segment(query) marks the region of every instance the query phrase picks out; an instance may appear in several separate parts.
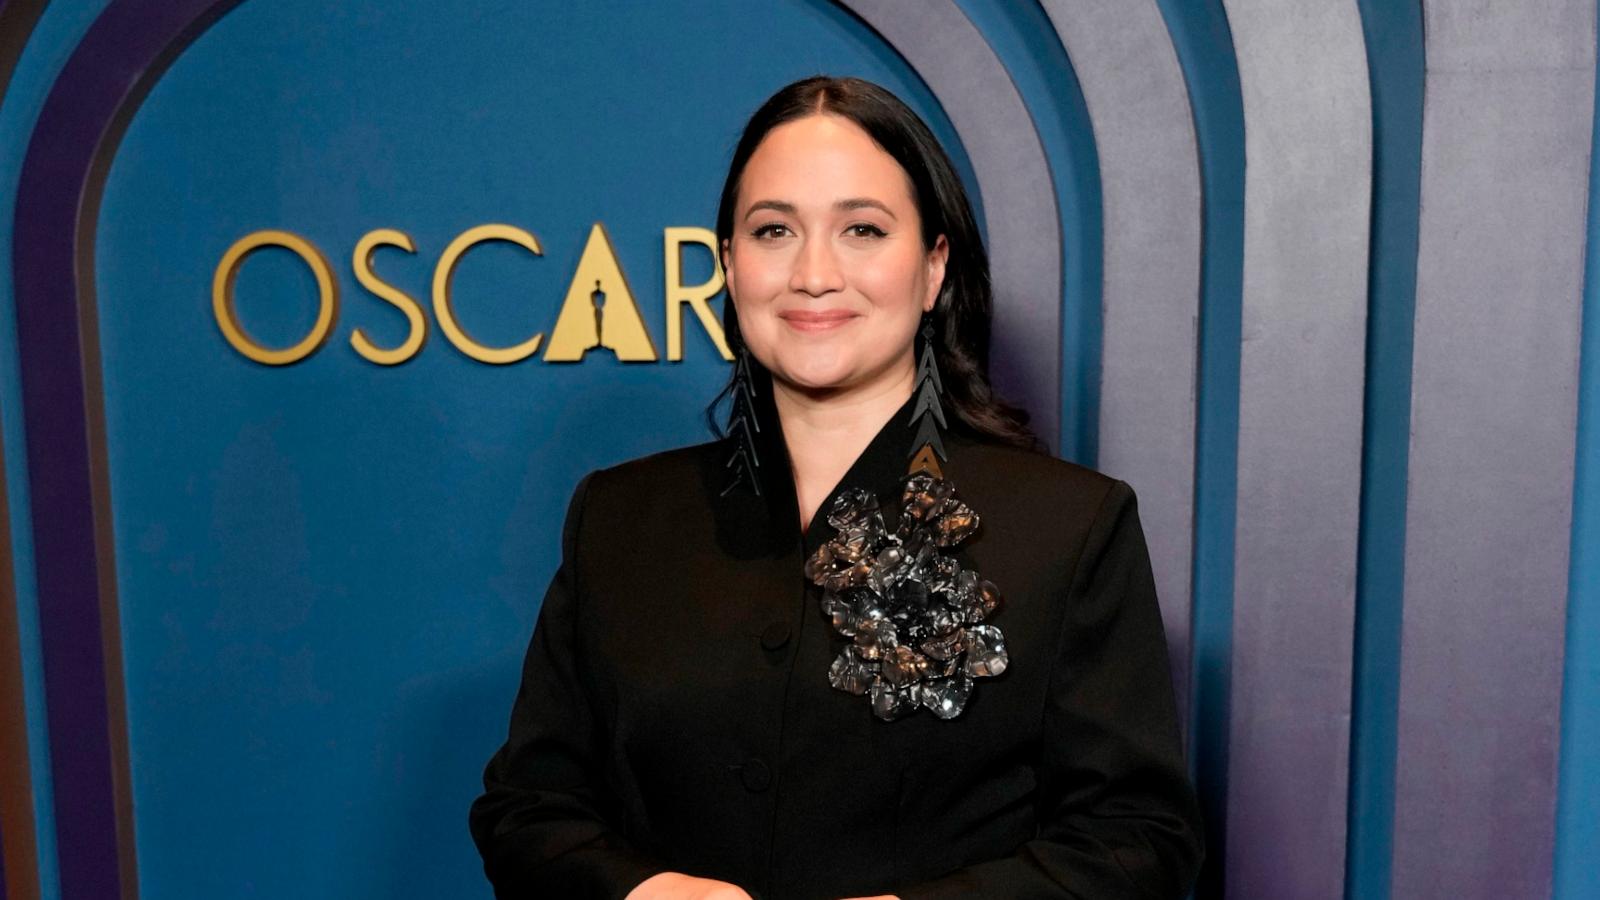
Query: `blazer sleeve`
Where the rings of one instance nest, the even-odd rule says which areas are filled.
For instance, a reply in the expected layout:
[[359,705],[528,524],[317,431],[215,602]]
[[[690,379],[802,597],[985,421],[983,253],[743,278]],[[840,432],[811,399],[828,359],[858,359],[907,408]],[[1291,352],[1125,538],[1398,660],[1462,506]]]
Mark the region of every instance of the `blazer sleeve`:
[[578,483],[568,507],[561,536],[561,560],[545,596],[523,664],[520,684],[511,713],[508,738],[489,761],[483,774],[484,793],[471,804],[468,827],[483,860],[486,874],[498,898],[564,897],[583,898],[622,898],[642,881],[669,868],[632,848],[612,825],[618,804],[605,785],[599,762],[604,759],[604,739],[579,668],[578,628],[580,528],[587,494],[594,472]]
[[1148,554],[1131,486],[1116,480],[1102,502],[1072,580],[1043,716],[1041,756],[1037,759],[1039,830],[1009,857],[973,864],[937,879],[905,887],[895,892],[905,900],[983,896],[1028,898],[1182,898],[1193,885],[1204,854],[1198,802],[1187,773],[1170,674],[1167,649]]

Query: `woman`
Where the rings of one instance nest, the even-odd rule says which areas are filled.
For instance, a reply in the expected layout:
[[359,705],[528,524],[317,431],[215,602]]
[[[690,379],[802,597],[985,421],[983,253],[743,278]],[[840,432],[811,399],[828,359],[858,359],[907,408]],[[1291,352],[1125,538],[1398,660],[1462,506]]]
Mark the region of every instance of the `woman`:
[[814,77],[786,86],[755,113],[733,155],[716,222],[729,299],[723,316],[735,362],[729,432],[721,439],[593,472],[577,486],[564,522],[562,560],[539,614],[505,744],[490,761],[469,824],[500,897],[720,898],[1183,897],[1202,857],[1197,805],[1186,776],[1161,622],[1133,493],[1125,483],[1040,453],[1021,413],[996,399],[987,380],[990,300],[987,260],[965,193],[944,152],[914,112],[882,88],[858,79]]

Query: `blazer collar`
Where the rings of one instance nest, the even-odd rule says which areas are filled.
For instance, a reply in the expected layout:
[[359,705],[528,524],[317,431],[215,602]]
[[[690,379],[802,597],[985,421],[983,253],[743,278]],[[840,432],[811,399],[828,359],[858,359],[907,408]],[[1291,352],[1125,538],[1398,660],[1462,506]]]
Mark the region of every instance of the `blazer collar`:
[[[914,392],[884,424],[818,508],[808,528],[802,535],[794,478],[781,424],[768,383],[757,388],[755,410],[760,428],[754,439],[762,494],[757,498],[746,479],[722,496],[721,513],[723,541],[737,556],[809,553],[835,533],[826,518],[837,496],[847,489],[861,487],[876,491],[889,519],[900,502],[900,483],[912,458],[915,433],[909,419],[916,397]],[[732,436],[719,447],[724,462],[734,446]],[[945,446],[950,453],[960,442],[946,429]],[[722,486],[733,473],[725,469]]]

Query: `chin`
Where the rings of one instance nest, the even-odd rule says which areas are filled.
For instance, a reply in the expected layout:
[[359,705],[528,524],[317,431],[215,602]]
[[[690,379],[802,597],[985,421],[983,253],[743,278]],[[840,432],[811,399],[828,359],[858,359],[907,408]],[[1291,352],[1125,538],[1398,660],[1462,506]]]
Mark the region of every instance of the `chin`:
[[799,388],[811,391],[824,391],[848,386],[849,380],[848,373],[827,371],[823,372],[814,371],[798,372],[791,370],[785,370],[782,375],[783,380]]
[[855,371],[847,355],[820,348],[808,348],[813,352],[794,352],[800,348],[788,347],[773,361],[776,367],[770,367],[774,375],[793,385],[810,389],[826,389],[848,381]]

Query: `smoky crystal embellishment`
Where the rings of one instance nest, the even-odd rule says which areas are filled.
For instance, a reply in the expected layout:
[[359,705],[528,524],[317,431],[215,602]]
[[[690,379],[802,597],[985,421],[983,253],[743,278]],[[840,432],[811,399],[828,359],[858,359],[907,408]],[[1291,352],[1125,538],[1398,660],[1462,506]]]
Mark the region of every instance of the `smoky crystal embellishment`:
[[849,640],[829,668],[828,679],[833,688],[868,697],[874,715],[891,721],[925,708],[941,719],[955,718],[966,708],[976,679],[1001,675],[1009,664],[1001,629],[988,622],[1002,603],[997,587],[974,571],[964,569],[950,551],[978,529],[978,515],[958,498],[951,483],[922,470],[905,476],[901,511],[894,533],[887,530],[876,494],[861,488],[848,489],[835,498],[826,520],[838,532],[806,561],[805,576],[825,590],[820,605],[833,630]]

